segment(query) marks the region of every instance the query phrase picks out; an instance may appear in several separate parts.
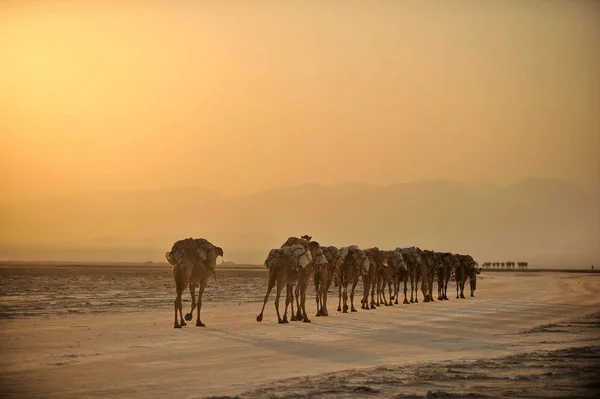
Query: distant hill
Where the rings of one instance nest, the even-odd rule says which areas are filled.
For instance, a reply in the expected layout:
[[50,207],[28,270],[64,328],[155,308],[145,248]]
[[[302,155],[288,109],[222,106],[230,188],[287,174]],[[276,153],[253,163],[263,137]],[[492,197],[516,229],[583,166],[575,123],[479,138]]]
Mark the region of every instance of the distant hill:
[[260,264],[270,248],[280,246],[289,235],[309,234],[323,244],[373,246],[384,248],[415,245],[425,248],[473,254],[480,261],[526,260],[532,263],[581,265],[600,264],[600,211],[597,201],[578,187],[559,180],[527,179],[504,188],[480,184],[462,184],[443,181],[434,181],[380,186],[358,183],[347,183],[329,186],[309,184],[271,190],[238,197],[225,197],[211,191],[197,188],[105,193],[67,198],[17,202],[0,204],[0,216],[7,222],[0,232],[0,259],[14,259],[109,260],[113,261],[144,260],[163,261],[165,253],[175,240],[185,237],[205,237],[224,248],[226,261]]

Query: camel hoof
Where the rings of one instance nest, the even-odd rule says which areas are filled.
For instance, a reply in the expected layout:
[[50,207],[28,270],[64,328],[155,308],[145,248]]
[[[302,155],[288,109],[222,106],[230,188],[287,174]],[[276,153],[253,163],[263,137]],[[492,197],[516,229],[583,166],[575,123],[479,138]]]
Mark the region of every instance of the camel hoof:
[[320,317],[322,315],[320,313],[316,313],[315,315],[316,317]]
[[321,316],[326,317],[330,316],[328,314],[328,312],[324,311],[326,312],[322,312]]
[[414,299],[413,301],[411,298],[410,303],[414,303]]
[[465,298],[464,294],[461,294],[460,297],[461,299],[465,299]]
[[472,297],[474,297],[474,294],[469,295]]
[[409,304],[411,303],[407,300],[405,300],[404,299],[403,304]]
[[311,320],[307,318],[308,319],[303,319],[303,322],[306,323],[311,323]]
[[174,325],[174,328],[183,328],[179,325]]
[[357,310],[355,309],[351,309],[351,312],[357,312]]
[[394,303],[395,304],[399,304],[398,300],[396,299]]
[[278,324],[285,324],[285,321],[284,320],[280,320],[279,319]]
[[348,310],[346,309],[344,309],[342,313],[348,313]]
[[342,311],[341,307],[339,306],[338,305],[337,311],[340,312]]
[[257,322],[262,322],[263,318],[263,315],[261,314],[257,316],[256,319]]
[[191,321],[193,317],[192,313],[187,313],[185,316],[185,320],[187,321]]
[[201,323],[196,323],[196,327],[205,327],[205,324],[200,322]]
[[181,321],[180,326],[186,326],[187,324],[183,321]]
[[371,304],[370,309],[376,309],[376,306],[373,304]]

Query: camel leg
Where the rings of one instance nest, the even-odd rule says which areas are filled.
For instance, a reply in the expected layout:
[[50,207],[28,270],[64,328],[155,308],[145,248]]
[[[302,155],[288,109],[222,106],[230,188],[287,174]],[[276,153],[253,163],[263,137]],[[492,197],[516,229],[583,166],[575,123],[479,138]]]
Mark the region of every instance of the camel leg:
[[411,293],[410,303],[414,303],[413,290],[414,292],[414,276],[411,275],[410,277]]
[[274,271],[269,269],[268,284],[267,290],[266,294],[264,298],[263,305],[260,313],[256,318],[257,322],[262,322],[264,310],[269,297],[270,293],[274,286],[276,281],[276,275]]
[[[404,299],[403,304],[408,304],[410,303],[407,298],[407,293],[408,277],[406,277],[403,282],[404,288]],[[411,292],[412,294],[412,291]]]
[[421,289],[423,296],[423,301],[424,303],[429,302],[428,287],[428,281],[426,276],[423,276],[422,278],[421,285]]
[[[180,318],[180,326],[185,326],[187,325],[184,320],[182,305],[182,297],[180,297],[178,306],[178,310]],[[183,295],[183,291],[182,290],[181,296]]]
[[415,290],[414,288],[415,294],[415,303],[418,303],[418,290],[419,280],[419,276],[416,276],[415,283]]
[[[174,321],[174,328],[181,328],[181,326],[178,321],[178,311],[179,311],[181,316],[181,309],[180,311],[181,305],[181,300],[182,292],[178,291],[174,303],[175,318]],[[181,317],[181,321],[183,322],[183,317]]]
[[302,321],[306,323],[310,323],[311,321],[308,317],[306,310],[306,290],[307,292],[308,281],[301,281],[303,282],[299,282],[300,288],[301,299],[302,313]]
[[347,303],[348,299],[348,292],[347,281],[344,281],[342,284],[342,281],[339,282],[341,288],[343,284],[343,313],[348,313],[348,307]]
[[432,302],[434,301],[433,296],[433,288],[435,276],[436,275],[432,274],[431,273],[430,278],[428,281],[428,290],[429,294],[428,298],[430,302]]
[[[282,279],[278,277],[277,282],[276,295],[275,302],[275,306],[279,325],[280,324],[284,324],[284,322],[280,315],[279,306],[279,302],[284,283]],[[286,301],[287,299],[287,290],[286,292]]]
[[197,315],[196,326],[199,327],[203,327],[206,325],[201,322],[200,314],[202,305],[202,296],[207,284],[207,278],[205,278],[201,283],[199,288],[199,292],[197,304]]
[[327,306],[328,290],[329,287],[325,286],[321,295],[322,301],[321,315],[324,316],[328,316]]
[[292,286],[288,284],[286,284],[286,300],[284,313],[283,320],[284,323],[289,323],[287,316],[288,307],[290,303],[293,303],[293,301]]
[[456,282],[456,299],[457,299],[461,298],[459,296],[459,285],[460,283],[458,278],[457,276],[455,280]]
[[[338,281],[339,294],[338,299],[339,297],[338,307],[337,311],[339,312],[342,311],[341,305],[342,301],[342,285],[341,280],[339,283]],[[345,301],[344,304],[346,303]],[[344,292],[345,294],[345,291]]]
[[375,309],[377,305],[379,307],[378,298],[376,302],[375,299],[378,287],[378,279],[377,274],[370,283],[370,287],[371,299],[370,305],[371,309]]
[[296,321],[297,319],[296,314],[294,308],[294,284],[288,284],[290,292],[290,305],[291,303],[290,321]]
[[296,284],[294,292],[297,307],[296,314],[294,321],[300,321],[303,319],[300,301],[300,282],[299,280]]
[[[185,315],[185,320],[190,321],[191,321],[193,317],[193,313],[196,307],[195,288],[193,284],[189,284],[189,289],[191,300],[191,308],[190,312]],[[186,325],[183,321],[183,317],[182,320],[182,324],[180,325],[184,326]]]
[[353,299],[354,299],[355,289],[358,283],[358,278],[357,278],[353,281],[352,285],[350,297],[351,307],[351,312],[357,312],[357,311],[354,306]]
[[[389,279],[388,278],[386,282],[385,279],[382,286],[382,300],[384,301],[384,305],[387,305],[392,306],[393,304],[393,294],[395,291],[395,286],[393,285],[393,281]],[[385,294],[385,290],[386,284],[388,288],[388,292],[389,302],[386,302]]]
[[377,284],[377,299],[381,307],[382,302],[384,306],[388,306],[387,300],[385,298],[385,294],[384,296],[386,283],[383,278],[380,278]]
[[316,301],[317,311],[315,316],[317,317],[321,316],[321,311],[320,294],[321,296],[320,288],[320,284],[319,279],[317,274],[315,272],[314,279],[315,293]]
[[363,281],[363,297],[361,301],[361,309],[369,310],[370,308],[368,304],[368,301],[370,289],[370,277],[369,277],[365,275],[362,279]]

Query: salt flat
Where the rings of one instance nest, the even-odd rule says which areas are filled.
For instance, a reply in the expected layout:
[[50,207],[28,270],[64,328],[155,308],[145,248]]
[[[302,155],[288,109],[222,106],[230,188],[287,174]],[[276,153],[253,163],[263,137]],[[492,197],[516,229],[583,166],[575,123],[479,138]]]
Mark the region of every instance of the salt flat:
[[[387,307],[347,314],[336,313],[337,299],[333,286],[330,292],[329,317],[315,317],[314,295],[306,299],[312,323],[291,322],[285,325],[278,325],[271,295],[262,324],[254,321],[262,304],[256,300],[239,302],[234,295],[205,305],[203,311],[204,328],[196,328],[193,321],[182,329],[174,329],[171,303],[139,311],[109,313],[111,309],[96,313],[4,318],[0,320],[0,338],[2,353],[0,361],[1,393],[6,397],[80,398],[85,397],[196,398],[214,395],[287,396],[293,392],[283,390],[266,394],[265,388],[282,385],[282,380],[297,377],[319,378],[322,374],[354,369],[368,370],[398,366],[419,367],[436,362],[452,362],[470,367],[465,360],[487,359],[531,352],[595,346],[600,345],[600,330],[595,319],[582,328],[562,322],[581,319],[600,310],[600,276],[591,274],[545,273],[497,273],[484,271],[479,280],[475,298],[455,299],[453,283],[448,289],[450,300]],[[261,278],[254,288],[259,298],[266,290],[266,279]],[[425,386],[398,386],[397,393],[424,390]],[[226,287],[219,286],[219,292],[226,292]],[[165,280],[169,290],[173,281]],[[377,392],[365,392],[372,397]]]

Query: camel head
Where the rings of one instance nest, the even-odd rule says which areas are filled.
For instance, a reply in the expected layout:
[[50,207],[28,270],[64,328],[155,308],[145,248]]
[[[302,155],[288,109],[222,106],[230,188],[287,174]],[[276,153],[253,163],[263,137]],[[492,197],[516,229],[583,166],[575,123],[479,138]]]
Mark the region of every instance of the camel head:
[[215,246],[215,250],[218,257],[219,256],[223,257],[224,255],[223,249],[220,247]]
[[307,241],[311,241],[312,240],[312,236],[306,235],[302,235],[301,238],[307,240]]

